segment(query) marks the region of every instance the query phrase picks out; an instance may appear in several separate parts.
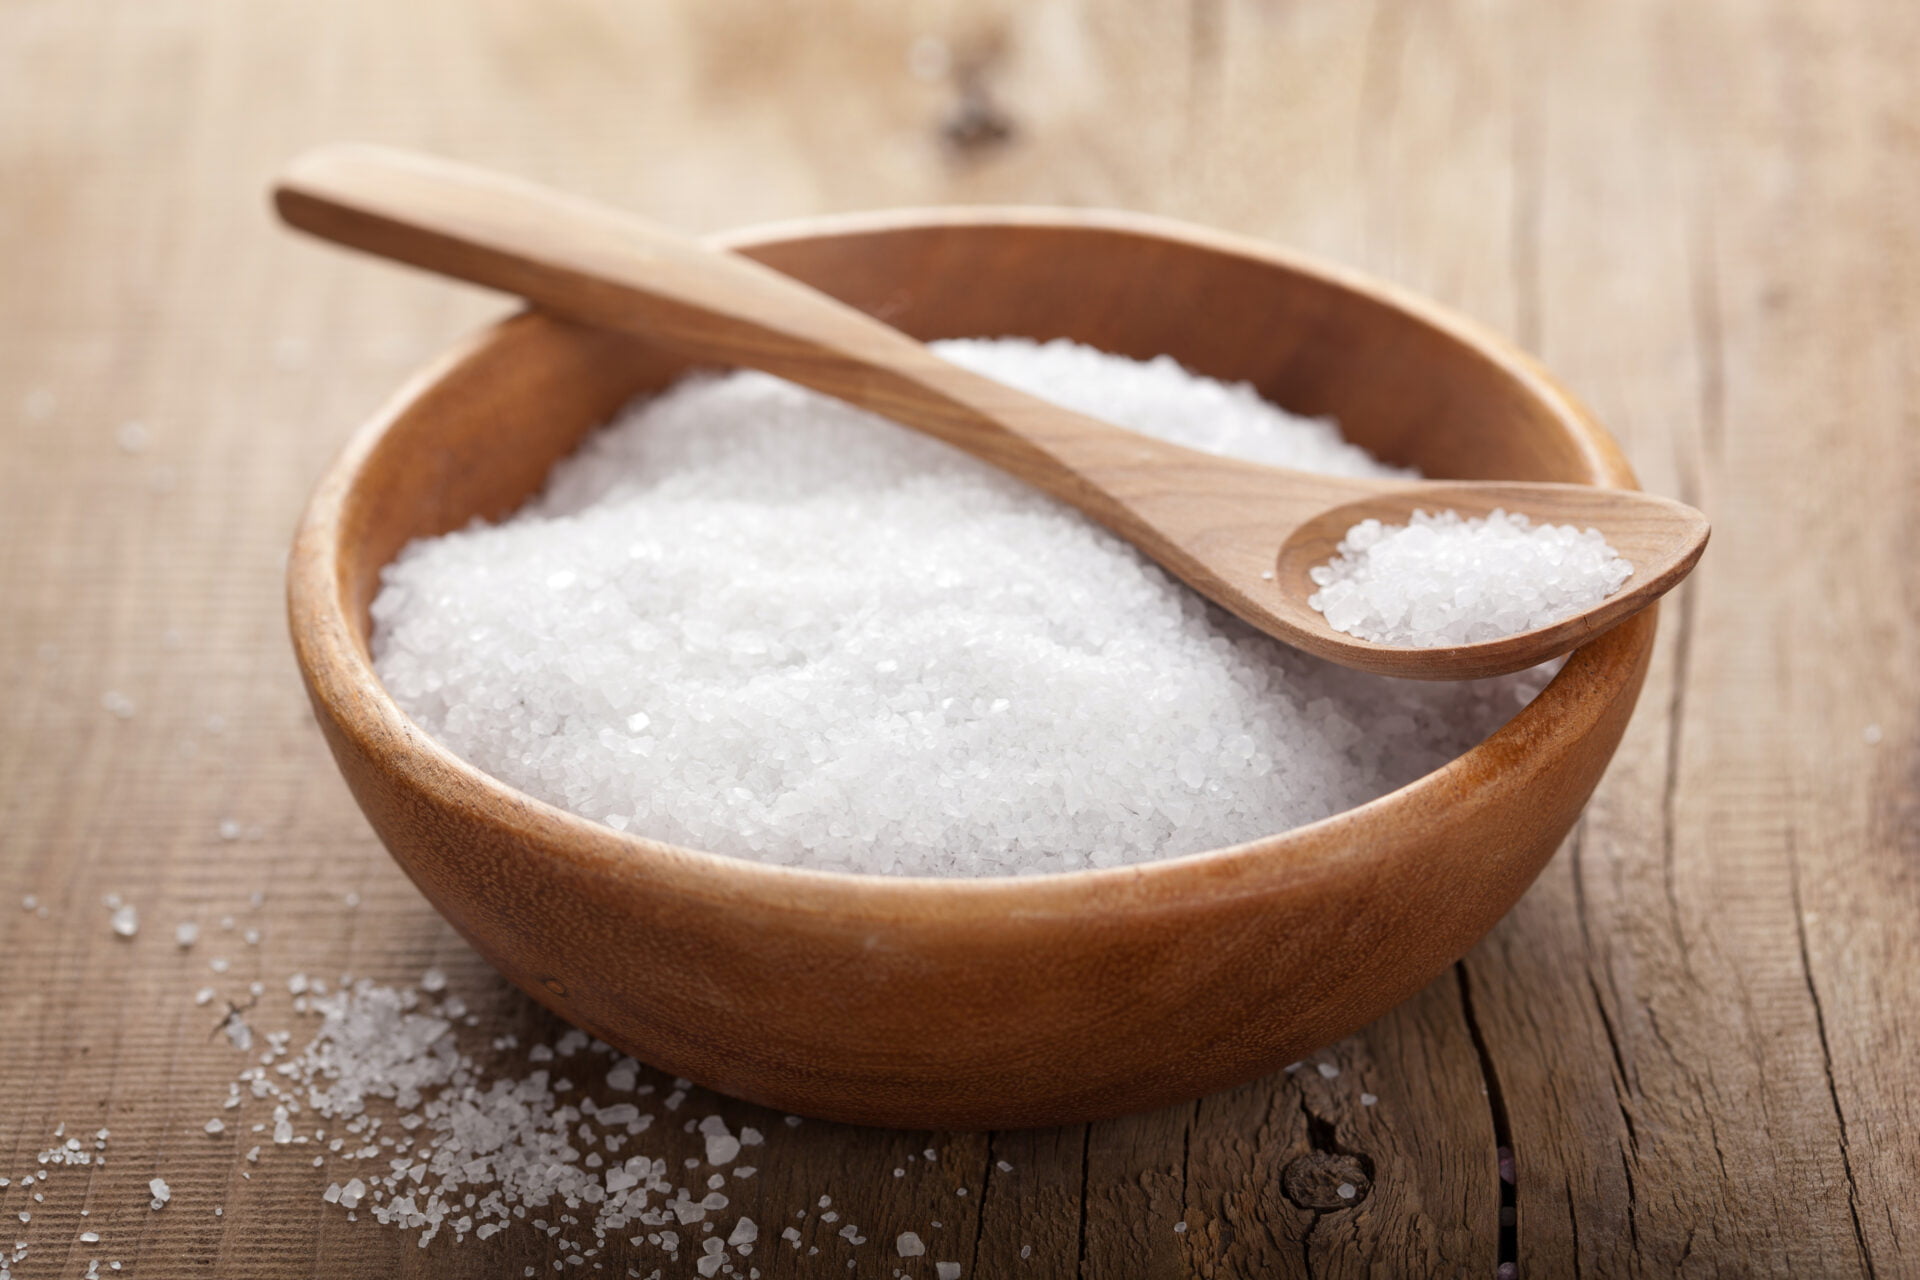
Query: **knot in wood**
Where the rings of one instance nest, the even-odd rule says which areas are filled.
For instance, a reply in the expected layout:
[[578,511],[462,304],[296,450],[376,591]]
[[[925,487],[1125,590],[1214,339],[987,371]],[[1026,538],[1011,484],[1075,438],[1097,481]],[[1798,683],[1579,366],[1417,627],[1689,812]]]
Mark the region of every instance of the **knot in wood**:
[[1281,1175],[1282,1190],[1290,1201],[1301,1208],[1322,1211],[1346,1209],[1361,1203],[1371,1191],[1371,1181],[1367,1168],[1359,1157],[1335,1151],[1313,1150],[1298,1156],[1287,1165]]

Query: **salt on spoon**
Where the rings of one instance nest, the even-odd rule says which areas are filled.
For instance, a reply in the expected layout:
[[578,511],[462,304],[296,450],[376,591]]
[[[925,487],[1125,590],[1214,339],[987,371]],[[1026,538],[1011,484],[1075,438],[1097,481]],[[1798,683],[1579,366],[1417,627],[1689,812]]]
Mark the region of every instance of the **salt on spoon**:
[[[1201,594],[1274,637],[1333,662],[1383,675],[1465,680],[1517,671],[1566,652],[1650,604],[1689,573],[1708,540],[1708,522],[1692,507],[1638,492],[1553,484],[1334,478],[1237,461],[1142,436],[1077,414],[948,363],[897,330],[768,267],[611,210],[484,170],[383,148],[335,145],[297,159],[275,186],[276,207],[288,224],[343,245],[521,296],[568,319],[641,336],[699,361],[759,369],[851,403],[943,440],[1066,502],[1127,540]],[[1331,560],[1347,532],[1365,519],[1406,525],[1415,509],[1454,511],[1467,518],[1517,510],[1543,524],[1595,527],[1634,571],[1623,587],[1593,606],[1522,633],[1477,643],[1430,646],[1380,644],[1336,630],[1307,602],[1316,589],[1310,570]]]

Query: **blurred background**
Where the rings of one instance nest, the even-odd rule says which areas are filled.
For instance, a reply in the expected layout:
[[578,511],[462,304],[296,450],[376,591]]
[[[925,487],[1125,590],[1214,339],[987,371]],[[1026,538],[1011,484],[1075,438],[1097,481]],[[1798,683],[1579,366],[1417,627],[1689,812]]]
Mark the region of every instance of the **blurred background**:
[[[969,1169],[1009,1161],[1033,1180],[945,1210],[972,1238],[969,1275],[1600,1274],[1894,1275],[1916,1269],[1920,917],[1919,421],[1913,407],[1920,287],[1920,5],[1775,0],[1188,0],[750,3],[746,0],[7,0],[0,11],[0,849],[0,1175],[28,1169],[58,1123],[112,1126],[116,1154],[20,1226],[42,1245],[13,1275],[81,1275],[81,1207],[116,1225],[115,1257],[137,1275],[545,1274],[562,1263],[539,1235],[456,1252],[322,1213],[318,1170],[236,1178],[233,1151],[198,1132],[235,1068],[192,996],[205,960],[114,938],[100,901],[119,894],[158,921],[255,909],[264,940],[235,948],[236,978],[348,969],[394,981],[441,964],[494,1025],[546,1036],[553,1022],[493,979],[387,861],[336,776],[307,713],[280,619],[282,556],[308,489],[343,442],[410,374],[506,303],[296,239],[272,223],[264,194],[276,167],[310,144],[388,142],[498,167],[698,232],[846,209],[976,202],[1113,207],[1180,217],[1318,253],[1450,304],[1535,351],[1620,439],[1647,487],[1703,506],[1717,526],[1704,566],[1664,609],[1659,655],[1626,742],[1570,845],[1488,941],[1419,998],[1329,1053],[1341,1072],[1280,1075],[1172,1112],[1060,1132],[943,1137],[800,1129],[789,1188],[828,1176],[874,1227],[936,1203],[933,1185],[866,1175],[934,1141]],[[1372,1184],[1349,1208],[1288,1191],[1283,1172],[1331,1154],[1365,1154]],[[166,1168],[177,1211],[149,1213],[144,1184]]]

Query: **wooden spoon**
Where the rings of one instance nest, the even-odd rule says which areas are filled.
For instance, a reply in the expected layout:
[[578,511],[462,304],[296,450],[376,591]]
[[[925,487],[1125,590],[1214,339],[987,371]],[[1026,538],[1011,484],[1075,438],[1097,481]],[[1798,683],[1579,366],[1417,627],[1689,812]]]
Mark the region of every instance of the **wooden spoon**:
[[[288,169],[274,188],[277,209],[288,224],[347,246],[524,297],[553,314],[646,338],[699,361],[763,370],[937,437],[1063,500],[1117,533],[1192,587],[1249,623],[1290,644],[1339,664],[1381,674],[1428,679],[1469,679],[1519,670],[1569,650],[1647,605],[1682,579],[1704,550],[1709,524],[1692,507],[1637,492],[1545,483],[1365,480],[1299,472],[1208,454],[1105,424],[953,365],[884,323],[764,266],[609,209],[490,172],[380,147],[334,146],[307,153]],[[1306,601],[1315,589],[1307,570],[1328,560],[1348,527],[1367,517],[1404,525],[1415,508],[1482,516],[1498,506],[1544,522],[1596,527],[1635,570],[1625,587],[1593,609],[1529,632],[1475,645],[1429,648],[1386,646],[1334,631]]]

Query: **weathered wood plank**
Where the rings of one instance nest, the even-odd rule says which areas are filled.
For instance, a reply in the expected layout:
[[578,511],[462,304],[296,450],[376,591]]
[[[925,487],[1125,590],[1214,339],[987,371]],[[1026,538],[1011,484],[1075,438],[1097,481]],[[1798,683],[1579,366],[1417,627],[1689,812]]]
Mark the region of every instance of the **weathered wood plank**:
[[[1525,1274],[1899,1274],[1914,1267],[1916,1072],[1920,795],[1919,459],[1910,362],[1920,318],[1919,14],[1887,5],[1411,4],[972,5],[934,11],[847,0],[830,10],[751,3],[410,5],[25,0],[1,14],[0,419],[11,461],[0,473],[0,665],[10,692],[0,712],[0,1176],[28,1170],[56,1128],[112,1130],[105,1166],[54,1178],[16,1236],[36,1242],[16,1276],[80,1274],[96,1253],[143,1274],[509,1276],[565,1260],[558,1241],[531,1231],[427,1250],[320,1204],[327,1176],[298,1157],[235,1162],[250,1140],[204,1134],[236,1065],[194,987],[281,983],[293,969],[402,978],[439,964],[492,1030],[551,1036],[556,1024],[497,981],[426,908],[365,831],[305,713],[279,623],[279,559],[293,515],[329,453],[403,375],[499,304],[288,240],[263,216],[262,182],[286,154],[340,136],[417,145],[529,173],[699,230],[823,210],[965,199],[1123,205],[1274,237],[1391,276],[1521,337],[1621,434],[1650,488],[1697,496],[1720,526],[1700,578],[1670,605],[1643,706],[1579,833],[1509,920],[1454,973],[1313,1065],[1170,1111],[1080,1129],[956,1137],[805,1125],[697,1094],[683,1112],[766,1129],[770,1154],[728,1194],[763,1227],[763,1275],[930,1273],[938,1259],[977,1275],[1484,1274],[1509,1259]],[[141,907],[141,935],[114,939],[100,898],[111,891]],[[1350,1208],[1313,1208],[1351,1167],[1364,1173]],[[656,1252],[624,1246],[609,1272],[660,1265]],[[176,1199],[153,1214],[144,1185],[163,1170]],[[114,430],[137,418],[152,444],[125,452]],[[191,952],[166,937],[190,917],[207,931]],[[926,1236],[925,1258],[891,1255],[901,1230]],[[1502,1137],[1514,1147],[1515,1187],[1498,1178]],[[108,690],[133,700],[129,720],[102,708]]]

